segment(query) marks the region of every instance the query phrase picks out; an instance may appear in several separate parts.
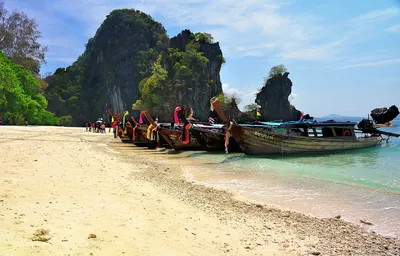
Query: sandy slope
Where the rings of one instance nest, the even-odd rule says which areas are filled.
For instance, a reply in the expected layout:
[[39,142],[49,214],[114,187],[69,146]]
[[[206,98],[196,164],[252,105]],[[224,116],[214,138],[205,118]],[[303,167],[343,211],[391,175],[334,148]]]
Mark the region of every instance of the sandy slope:
[[[323,255],[400,255],[399,241],[363,231],[358,227],[335,219],[315,219],[301,214],[281,211],[234,200],[229,192],[209,188],[186,181],[181,168],[171,164],[160,164],[160,159],[166,160],[163,153],[134,148],[128,144],[124,144],[110,135],[87,133],[82,129],[46,127],[0,127],[0,255],[234,255],[308,255],[319,252]],[[39,229],[49,229],[48,242],[32,241],[33,233]],[[97,238],[87,239],[92,232]]]

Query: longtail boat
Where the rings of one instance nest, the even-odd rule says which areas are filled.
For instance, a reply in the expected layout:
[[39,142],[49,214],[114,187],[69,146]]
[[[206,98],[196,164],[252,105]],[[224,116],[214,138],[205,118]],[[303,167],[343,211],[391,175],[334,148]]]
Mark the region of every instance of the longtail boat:
[[[179,118],[184,121],[184,126],[190,124],[189,130],[191,134],[195,137],[198,142],[203,149],[210,152],[216,151],[237,152],[241,152],[240,148],[236,141],[230,136],[226,136],[226,130],[225,125],[221,124],[216,124],[195,122],[193,119],[189,120],[185,116],[183,110],[177,112]],[[193,115],[193,110],[191,110],[191,115]]]
[[[216,111],[223,122],[227,125],[227,129],[238,143],[245,154],[252,155],[294,154],[299,153],[314,153],[331,152],[366,148],[378,146],[384,140],[382,136],[385,133],[376,129],[365,130],[361,130],[362,136],[356,136],[356,122],[344,122],[328,121],[324,122],[310,121],[301,121],[280,123],[266,122],[262,122],[258,124],[238,124],[234,122],[230,122],[225,116],[217,97],[211,98],[211,104]],[[393,136],[399,136],[395,134],[390,134]]]
[[180,125],[179,122],[178,114],[177,112],[183,110],[179,107],[175,109],[174,114],[175,123],[174,127],[169,126],[161,124],[157,124],[147,111],[143,114],[146,118],[153,126],[153,127],[157,127],[157,131],[161,136],[169,145],[172,149],[179,150],[197,150],[202,148],[195,137],[190,135],[189,128],[190,124],[185,125]]
[[114,112],[111,110],[113,109],[108,109],[108,112],[112,119],[112,128],[115,129],[116,137],[119,137],[122,143],[131,143],[131,139],[128,137],[124,131],[124,130],[123,126],[119,125],[118,124],[118,123],[122,124],[121,120],[120,119],[121,114],[114,115]]
[[168,143],[164,140],[158,136],[156,129],[150,122],[144,118],[145,111],[141,111],[138,123],[135,118],[131,116],[131,120],[134,122],[134,126],[128,127],[128,133],[132,139],[133,143],[137,146],[142,147],[146,147],[150,149],[154,149],[158,147],[168,147]]
[[[241,150],[234,138],[230,136],[226,137],[226,130],[225,125],[210,124],[192,123],[189,129],[191,134],[195,137],[205,151],[216,151],[237,152],[241,152]],[[227,137],[229,141],[227,143],[226,139]]]

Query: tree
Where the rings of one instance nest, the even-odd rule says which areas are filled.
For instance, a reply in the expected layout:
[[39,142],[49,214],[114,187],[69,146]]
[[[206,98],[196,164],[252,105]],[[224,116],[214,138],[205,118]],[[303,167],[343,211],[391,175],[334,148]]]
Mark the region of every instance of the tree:
[[194,34],[195,40],[199,42],[214,43],[214,39],[211,34],[207,33],[198,32]]
[[231,92],[233,93],[220,93],[222,94],[218,95],[219,101],[223,107],[223,108],[228,109],[233,108],[237,108],[237,106],[241,103],[241,99],[238,97],[236,92]]
[[283,65],[281,65],[283,64],[272,67],[267,78],[264,79],[265,81],[271,78],[281,76],[286,72],[287,72],[287,68]]
[[244,112],[250,112],[254,111],[257,106],[257,104],[255,103],[251,103],[253,104],[246,105],[244,108]]
[[0,107],[4,120],[10,120],[10,124],[23,124],[25,119],[29,121],[30,124],[45,124],[54,125],[58,124],[58,119],[54,114],[46,110],[48,103],[44,95],[39,92],[41,86],[32,73],[26,69],[10,60],[4,53],[0,51]]
[[45,54],[48,49],[40,45],[38,41],[41,37],[41,33],[37,29],[37,24],[35,20],[28,17],[25,13],[14,10],[13,12],[9,13],[4,7],[4,3],[0,1],[0,49],[16,63],[20,64],[24,64],[28,58],[45,63]]
[[72,123],[72,116],[70,115],[66,115],[68,116],[63,116],[59,118],[59,121],[60,125],[65,126],[70,126]]

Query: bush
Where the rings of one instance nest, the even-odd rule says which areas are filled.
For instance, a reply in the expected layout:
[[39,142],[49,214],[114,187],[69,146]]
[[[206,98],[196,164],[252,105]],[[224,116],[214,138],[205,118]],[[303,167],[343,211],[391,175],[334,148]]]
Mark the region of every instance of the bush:
[[63,126],[70,126],[72,123],[72,116],[70,115],[66,115],[68,116],[63,116],[59,118],[59,124]]
[[270,78],[281,76],[286,72],[287,72],[287,68],[283,65],[281,65],[283,64],[272,67],[270,71],[269,72],[268,78],[264,80],[266,80]]

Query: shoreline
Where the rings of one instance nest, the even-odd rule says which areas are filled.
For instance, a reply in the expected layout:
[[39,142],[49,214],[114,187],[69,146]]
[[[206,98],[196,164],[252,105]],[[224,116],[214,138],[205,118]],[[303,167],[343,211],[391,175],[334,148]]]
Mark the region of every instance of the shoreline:
[[[59,134],[51,133],[51,128],[40,127],[33,131],[28,128],[0,130],[0,140],[4,145],[0,150],[4,158],[1,164],[14,167],[2,174],[4,178],[0,187],[0,207],[11,209],[0,217],[0,252],[10,253],[16,250],[18,255],[46,255],[69,251],[75,253],[92,252],[96,255],[111,255],[105,253],[118,251],[146,255],[152,255],[163,252],[167,255],[213,255],[217,254],[232,255],[309,255],[314,252],[323,255],[400,255],[400,240],[366,231],[354,224],[332,218],[318,218],[291,211],[287,211],[239,200],[230,190],[213,188],[190,181],[182,165],[177,166],[174,162],[166,163],[170,157],[178,155],[135,148],[130,144],[124,144],[110,134],[89,134],[82,130],[63,128]],[[28,242],[30,233],[41,226],[47,226],[54,235],[48,243]],[[42,204],[38,198],[21,199],[25,204],[13,197],[28,196],[35,197],[39,195],[57,202],[64,198],[64,205],[54,212],[38,207]],[[18,218],[25,219],[30,215],[42,215],[45,210],[48,220],[35,224],[35,218],[30,219],[31,226],[25,222],[17,224],[8,222],[14,219],[14,212],[26,214]],[[71,216],[63,216],[63,223],[58,222],[57,218],[71,208],[77,210],[74,202],[87,210]],[[106,232],[97,231],[100,239],[86,239],[90,229],[110,230]],[[88,232],[66,232],[66,223],[73,229]],[[36,165],[49,157],[52,165]],[[140,222],[129,220],[128,216],[139,216]],[[42,179],[41,186],[33,186]],[[30,131],[37,136],[28,137]],[[68,238],[63,243],[62,234]],[[51,166],[59,166],[57,171]],[[15,183],[22,179],[25,183]],[[29,169],[35,169],[32,174]]]
[[[256,204],[265,204],[266,206],[288,211],[292,211],[319,218],[330,218],[341,215],[341,219],[370,231],[374,231],[381,235],[399,239],[399,213],[400,194],[396,191],[370,187],[357,184],[343,182],[327,179],[321,179],[311,176],[305,176],[279,171],[275,166],[269,167],[266,172],[250,168],[243,171],[239,168],[246,168],[240,159],[232,165],[220,164],[226,160],[220,159],[215,161],[211,158],[200,157],[204,164],[200,168],[192,167],[186,168],[186,171],[191,173],[188,178],[203,185],[231,190],[238,195],[239,200],[251,201]],[[216,168],[206,167],[209,163],[218,164]],[[365,225],[359,220],[366,220],[374,225]],[[195,161],[198,157],[189,157]]]

